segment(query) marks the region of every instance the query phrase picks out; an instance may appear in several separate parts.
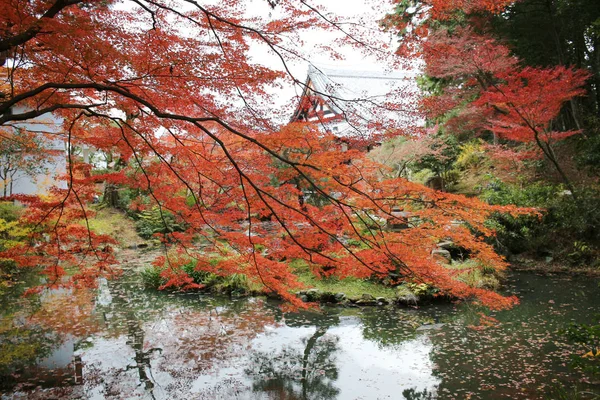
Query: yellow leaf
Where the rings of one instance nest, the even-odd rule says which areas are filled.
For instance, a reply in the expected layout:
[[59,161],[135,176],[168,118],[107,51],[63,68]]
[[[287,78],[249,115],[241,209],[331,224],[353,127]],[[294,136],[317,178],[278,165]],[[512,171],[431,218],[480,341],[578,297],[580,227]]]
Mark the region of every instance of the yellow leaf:
[[582,356],[582,358],[594,357],[594,355],[593,351],[589,351],[589,352]]

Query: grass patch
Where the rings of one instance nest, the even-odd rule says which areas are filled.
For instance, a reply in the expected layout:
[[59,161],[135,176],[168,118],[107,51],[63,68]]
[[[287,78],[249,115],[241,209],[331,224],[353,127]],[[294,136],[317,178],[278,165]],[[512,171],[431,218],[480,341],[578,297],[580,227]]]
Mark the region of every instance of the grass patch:
[[469,259],[462,261],[453,260],[451,264],[447,267],[452,269],[464,271],[458,275],[457,279],[473,287],[495,290],[499,289],[501,285],[500,280],[501,276],[500,273],[493,268],[482,265],[476,260]]
[[325,293],[343,293],[349,298],[359,298],[364,294],[368,294],[376,298],[381,297],[389,299],[396,297],[397,289],[392,287],[386,286],[376,282],[368,280],[349,277],[349,278],[340,279],[336,277],[320,278],[315,276],[311,271],[307,263],[304,260],[298,259],[290,261],[290,265],[298,277],[299,281],[303,283],[308,289],[313,288]]
[[[118,210],[107,208],[100,208],[96,210],[96,214],[93,218],[88,218],[89,227],[94,233],[99,234],[108,235],[118,240],[119,243],[123,246],[128,246],[137,244],[143,242],[143,241],[137,233],[135,227],[135,223],[124,213]],[[85,220],[80,223],[85,226]]]

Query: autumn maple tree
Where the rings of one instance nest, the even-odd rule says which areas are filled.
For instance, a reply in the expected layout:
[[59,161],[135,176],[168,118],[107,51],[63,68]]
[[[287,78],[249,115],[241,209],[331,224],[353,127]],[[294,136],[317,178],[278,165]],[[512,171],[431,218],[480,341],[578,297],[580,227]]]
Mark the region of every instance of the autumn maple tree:
[[511,51],[510,47],[490,32],[488,19],[493,14],[500,12],[515,1],[460,1],[440,2],[432,0],[419,2],[409,7],[402,1],[397,13],[388,17],[385,22],[388,26],[405,31],[404,42],[399,49],[400,53],[421,57],[425,63],[425,74],[437,83],[436,89],[422,101],[423,110],[431,120],[441,124],[448,131],[456,135],[494,133],[496,145],[498,138],[521,143],[533,143],[556,170],[567,187],[577,200],[577,193],[569,178],[561,166],[553,147],[556,142],[581,132],[574,107],[572,112],[578,129],[569,129],[557,122],[557,118],[566,105],[573,107],[573,99],[586,93],[584,86],[590,75],[587,71],[561,65],[546,68],[526,66]]
[[[334,137],[311,123],[296,123],[278,128],[274,121],[272,88],[285,83],[304,84],[290,74],[287,63],[302,57],[288,41],[291,35],[300,39],[304,28],[346,29],[306,2],[276,2],[276,17],[249,17],[240,0],[204,4],[191,0],[172,2],[157,0],[109,1],[56,0],[15,1],[1,0],[0,43],[8,79],[0,98],[0,123],[7,132],[14,124],[51,112],[64,120],[61,136],[68,146],[67,189],[54,189],[48,198],[18,196],[30,209],[22,219],[33,227],[29,245],[12,248],[2,254],[23,266],[43,266],[51,284],[64,284],[65,267],[78,269],[70,279],[73,284],[92,284],[98,276],[114,273],[114,239],[93,233],[86,222],[93,212],[87,207],[96,194],[95,181],[138,189],[150,202],[133,201],[131,206],[139,210],[154,208],[162,215],[171,214],[183,228],[160,236],[167,251],[156,261],[166,281],[164,287],[197,288],[182,266],[194,259],[196,269],[224,275],[240,273],[292,303],[301,304],[292,292],[301,286],[288,262],[293,259],[305,259],[315,274],[388,278],[394,282],[409,281],[429,283],[454,298],[476,298],[492,308],[508,307],[516,301],[485,289],[468,286],[430,254],[439,241],[449,239],[469,252],[477,267],[503,269],[507,264],[484,239],[494,233],[485,224],[488,214],[498,211],[517,213],[514,208],[489,206],[477,200],[431,190],[401,178],[383,179],[380,166],[355,149],[341,153]],[[97,176],[72,153],[76,146],[92,147],[118,156],[121,168]],[[280,61],[279,68],[270,68],[251,60],[250,52],[253,45],[266,46]],[[386,230],[386,223],[398,219],[410,227],[399,232]],[[410,213],[409,221],[390,212],[396,206]],[[343,31],[352,45],[365,44],[351,32]],[[322,199],[318,205],[303,200],[307,192]]]

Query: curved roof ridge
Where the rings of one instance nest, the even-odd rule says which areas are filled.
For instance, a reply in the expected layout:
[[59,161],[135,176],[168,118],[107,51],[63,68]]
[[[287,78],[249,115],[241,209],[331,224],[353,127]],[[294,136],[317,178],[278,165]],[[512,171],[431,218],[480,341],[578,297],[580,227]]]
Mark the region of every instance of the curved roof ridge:
[[412,79],[416,76],[414,74],[406,71],[392,71],[348,69],[341,69],[325,67],[320,67],[312,64],[309,65],[308,74],[309,76],[315,73],[325,75],[329,77],[351,78],[364,79],[380,79],[391,80]]

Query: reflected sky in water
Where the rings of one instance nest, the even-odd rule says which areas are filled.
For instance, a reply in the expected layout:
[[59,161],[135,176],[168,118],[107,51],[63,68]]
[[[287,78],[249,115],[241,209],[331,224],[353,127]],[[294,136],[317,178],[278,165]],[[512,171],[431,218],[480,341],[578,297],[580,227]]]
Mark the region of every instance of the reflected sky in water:
[[[511,290],[521,295],[522,304],[515,309],[494,314],[501,324],[483,331],[472,329],[481,310],[473,306],[436,305],[413,310],[390,308],[349,309],[330,307],[320,313],[312,311],[283,315],[275,302],[259,299],[232,300],[192,294],[173,294],[144,291],[133,278],[102,283],[95,293],[78,293],[71,304],[65,301],[74,293],[60,292],[44,296],[29,318],[14,314],[20,322],[29,321],[31,331],[42,328],[62,338],[54,344],[51,351],[38,359],[36,367],[12,371],[13,389],[1,398],[59,398],[207,399],[407,399],[546,398],[554,382],[582,382],[583,376],[567,367],[567,356],[578,350],[565,342],[558,331],[572,320],[584,321],[597,311],[600,298],[596,280],[551,279],[521,273]],[[420,326],[434,323],[438,329],[416,330]],[[580,287],[581,291],[564,291],[566,284]]]

